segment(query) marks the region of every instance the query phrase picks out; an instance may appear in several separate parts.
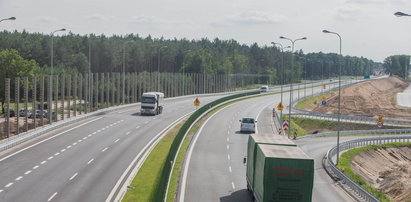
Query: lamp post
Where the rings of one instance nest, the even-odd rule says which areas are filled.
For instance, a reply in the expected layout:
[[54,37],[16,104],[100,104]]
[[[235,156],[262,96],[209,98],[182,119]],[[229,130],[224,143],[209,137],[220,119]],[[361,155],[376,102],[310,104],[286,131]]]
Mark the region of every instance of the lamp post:
[[167,48],[167,46],[163,46],[159,48],[158,51],[158,63],[157,74],[158,72],[157,79],[157,86],[158,84],[157,90],[159,93],[160,89],[160,53],[162,48]]
[[[271,45],[272,43],[275,47],[275,45],[279,45],[281,48],[281,82],[280,80],[281,86],[281,98],[280,102],[282,105],[283,101],[283,93],[284,77],[284,49],[286,48],[290,48],[290,46],[284,47],[283,46],[283,45],[279,43],[271,42]],[[282,111],[284,110],[281,110],[280,113],[280,120],[283,121],[282,118]]]
[[53,88],[52,90],[53,83],[52,78],[53,80],[53,64],[54,60],[53,60],[54,55],[53,46],[53,39],[54,33],[61,31],[66,31],[66,29],[65,28],[61,28],[63,29],[56,30],[51,33],[51,65],[50,82],[50,89],[49,102],[48,106],[49,112],[48,116],[49,114],[50,125],[52,122],[52,108],[51,103],[53,95]]
[[291,54],[292,52],[291,59],[291,67],[290,84],[290,94],[289,111],[289,123],[288,138],[290,138],[291,134],[291,115],[292,99],[292,95],[293,73],[294,53],[294,45],[296,41],[300,40],[304,40],[308,39],[306,37],[300,38],[294,40],[281,36],[280,35],[280,39],[282,39],[289,40],[292,44],[292,49]]
[[[411,15],[409,14],[408,14],[401,12],[397,12],[393,14],[398,17],[402,17],[406,16],[411,17]],[[406,67],[404,68],[405,70],[404,75],[404,79],[407,79],[407,72],[408,72]],[[371,75],[371,70],[370,73]]]
[[1,19],[0,22],[7,20],[16,20],[16,18],[14,17],[8,17],[10,18]]
[[[338,115],[337,124],[337,156],[336,165],[338,165],[339,161],[339,146],[340,128],[340,113],[341,95],[341,62],[340,60],[339,62],[338,78],[339,82],[338,80],[339,87],[338,85],[339,90],[338,101],[338,112],[337,117]],[[341,50],[342,48],[342,41],[341,36],[337,33],[326,30],[321,31],[324,33],[337,35],[339,38],[340,50],[339,48],[340,59],[341,61],[342,56]]]

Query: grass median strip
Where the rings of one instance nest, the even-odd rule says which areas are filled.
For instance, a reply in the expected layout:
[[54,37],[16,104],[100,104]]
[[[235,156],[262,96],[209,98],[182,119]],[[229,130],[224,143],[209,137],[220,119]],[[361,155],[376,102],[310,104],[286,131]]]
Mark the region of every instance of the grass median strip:
[[159,181],[160,175],[164,166],[166,158],[169,150],[174,139],[185,120],[179,123],[166,134],[159,142],[155,147],[147,158],[134,179],[131,184],[131,189],[127,191],[123,201],[129,202],[136,201],[153,201],[154,196],[157,192],[157,188],[159,185]]

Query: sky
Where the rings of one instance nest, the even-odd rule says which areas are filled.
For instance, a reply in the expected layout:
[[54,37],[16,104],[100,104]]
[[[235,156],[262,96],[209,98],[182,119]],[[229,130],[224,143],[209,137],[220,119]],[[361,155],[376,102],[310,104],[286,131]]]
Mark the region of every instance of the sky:
[[[13,16],[18,18],[14,21],[6,21],[0,22],[0,30],[37,32],[48,34],[57,29],[65,28],[75,34],[96,34],[115,35],[137,34],[143,37],[150,35],[157,38],[162,37],[166,39],[185,38],[189,40],[207,38],[211,40],[217,37],[222,40],[234,39],[241,44],[251,44],[256,43],[260,46],[271,46],[271,42],[276,42],[288,46],[291,42],[278,38],[282,36],[292,39],[307,37],[307,40],[295,42],[295,49],[307,53],[312,52],[339,53],[339,40],[337,35],[321,33],[323,29],[339,33],[342,38],[342,54],[368,58],[380,63],[388,56],[400,54],[406,54],[411,55],[411,17],[397,17],[392,14],[398,11],[411,14],[411,0],[258,0],[119,0],[0,0],[0,20]],[[58,36],[66,33],[59,32]]]

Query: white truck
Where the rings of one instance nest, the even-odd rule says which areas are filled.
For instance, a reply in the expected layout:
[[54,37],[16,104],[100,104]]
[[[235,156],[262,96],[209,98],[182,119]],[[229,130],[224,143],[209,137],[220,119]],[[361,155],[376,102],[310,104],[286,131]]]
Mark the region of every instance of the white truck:
[[157,115],[162,113],[163,106],[162,105],[164,98],[164,93],[158,92],[147,92],[142,94],[141,103],[141,115]]

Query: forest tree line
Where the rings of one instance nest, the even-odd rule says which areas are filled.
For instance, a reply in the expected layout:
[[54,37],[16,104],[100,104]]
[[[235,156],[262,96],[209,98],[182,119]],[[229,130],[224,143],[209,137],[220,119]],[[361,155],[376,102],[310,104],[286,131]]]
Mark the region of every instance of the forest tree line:
[[[272,46],[260,46],[255,43],[250,45],[241,44],[234,40],[222,40],[218,39],[210,40],[206,38],[199,40],[152,38],[151,36],[143,37],[131,34],[123,36],[114,35],[108,37],[104,35],[80,35],[69,32],[60,36],[53,36],[54,62],[53,74],[68,72],[88,73],[89,69],[92,73],[115,72],[123,72],[123,60],[125,72],[154,72],[158,70],[162,72],[177,72],[215,74],[234,74],[253,75],[270,81],[274,84],[280,84],[282,65],[284,63],[284,82],[289,83],[292,75],[295,82],[305,79],[318,79],[337,76],[340,62],[342,74],[355,76],[370,75],[379,64],[366,58],[349,56],[342,57],[338,54],[312,53],[304,54],[301,50],[294,52],[294,72],[290,71],[292,52],[285,50],[282,62],[282,53],[278,47]],[[2,31],[0,35],[0,50],[16,50],[2,55],[16,54],[29,61],[34,61],[37,65],[33,74],[49,74],[51,57],[51,36],[39,33]],[[0,67],[3,72],[10,72],[7,65],[0,58]],[[25,76],[21,72],[18,76]]]
[[395,75],[400,77],[401,78],[407,79],[409,76],[410,56],[408,55],[392,55],[394,56],[390,56],[385,59],[383,65],[385,73],[391,75],[389,76]]

